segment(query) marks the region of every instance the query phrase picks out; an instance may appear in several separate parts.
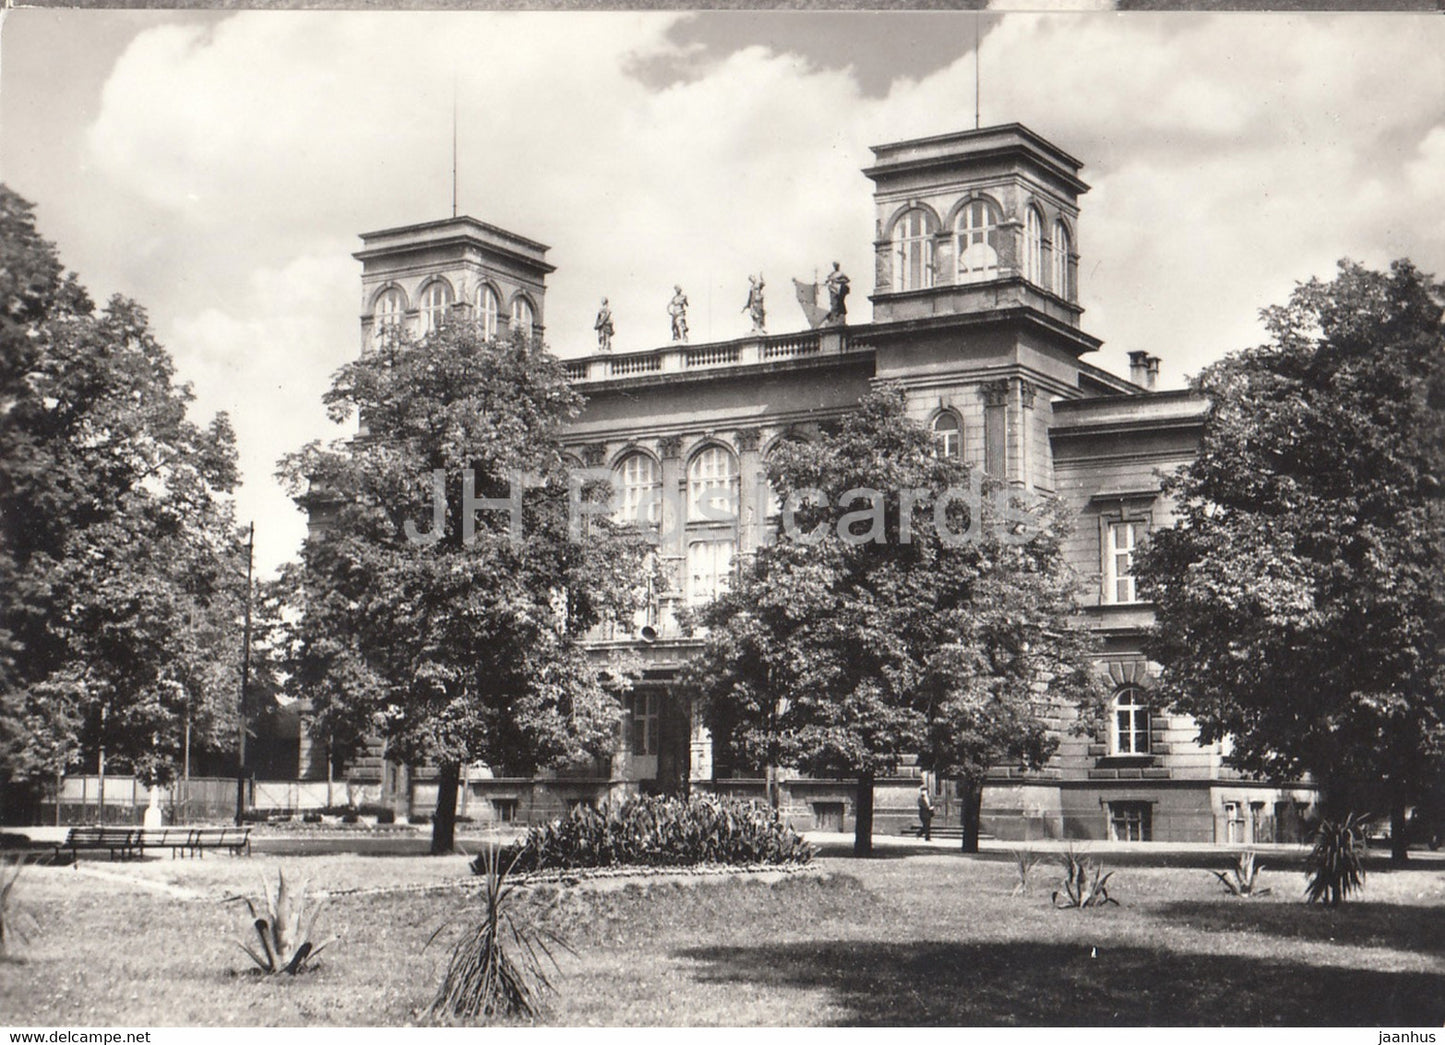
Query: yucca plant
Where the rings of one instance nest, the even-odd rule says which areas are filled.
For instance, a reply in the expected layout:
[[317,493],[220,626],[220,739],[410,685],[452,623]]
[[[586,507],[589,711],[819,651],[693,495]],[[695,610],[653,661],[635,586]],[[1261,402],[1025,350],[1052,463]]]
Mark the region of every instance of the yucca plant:
[[[479,920],[462,935],[453,948],[444,979],[428,1015],[491,1019],[500,1015],[533,1019],[543,1011],[544,995],[554,989],[547,975],[547,966],[558,968],[550,946],[568,946],[552,931],[518,922],[512,911],[515,886],[507,879],[517,861],[517,855],[503,856],[493,844],[476,859],[486,877]],[[448,927],[444,925],[434,933],[428,945]]]
[[1315,834],[1314,846],[1306,861],[1307,880],[1306,903],[1324,902],[1328,906],[1336,906],[1364,887],[1363,855],[1365,839],[1365,819],[1352,813],[1340,821],[1322,820]]
[[1243,851],[1236,855],[1236,865],[1227,872],[1213,870],[1212,872],[1233,896],[1244,898],[1268,895],[1271,891],[1269,887],[1261,888],[1257,885],[1258,876],[1265,866],[1256,862],[1256,854],[1252,851]]
[[16,943],[28,943],[30,931],[36,927],[35,918],[17,902],[15,887],[24,867],[24,856],[0,862],[0,957],[7,956]]
[[274,893],[262,880],[260,899],[255,901],[245,896],[229,897],[227,902],[241,900],[247,905],[259,946],[254,948],[242,940],[239,945],[263,972],[272,975],[282,973],[297,974],[332,941],[315,944],[311,937],[317,919],[324,906],[324,901],[308,900],[305,880],[296,891],[288,885],[280,868]]
[[1030,887],[1030,875],[1041,859],[1040,854],[1025,848],[1011,850],[1015,861],[1017,880],[1011,895],[1018,895],[1029,892]]
[[1118,901],[1108,896],[1107,883],[1113,872],[1104,873],[1101,866],[1085,855],[1078,854],[1070,847],[1063,856],[1064,880],[1063,901],[1059,890],[1053,893],[1052,900],[1055,906],[1061,908],[1095,908],[1111,904],[1118,905]]

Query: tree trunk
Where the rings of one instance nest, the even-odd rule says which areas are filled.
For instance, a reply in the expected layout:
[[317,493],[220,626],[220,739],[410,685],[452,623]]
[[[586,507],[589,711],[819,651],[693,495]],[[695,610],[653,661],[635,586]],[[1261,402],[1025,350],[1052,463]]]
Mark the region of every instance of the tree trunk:
[[961,848],[964,853],[979,853],[979,840],[983,783],[966,778],[959,781],[961,805]]
[[872,840],[875,778],[872,770],[858,775],[857,782],[854,857],[870,857],[873,851]]
[[458,785],[460,780],[460,766],[456,763],[444,763],[439,768],[437,801],[433,818],[433,828],[430,854],[435,855],[451,855],[455,850],[455,823]]
[[1408,860],[1408,827],[1405,803],[1397,799],[1392,805],[1390,813],[1391,821],[1391,864],[1398,866],[1406,864]]

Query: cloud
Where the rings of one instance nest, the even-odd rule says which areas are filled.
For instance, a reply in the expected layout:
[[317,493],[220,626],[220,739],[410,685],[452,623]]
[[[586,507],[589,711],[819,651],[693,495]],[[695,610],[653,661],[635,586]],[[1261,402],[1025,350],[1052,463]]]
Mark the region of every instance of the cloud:
[[[969,127],[973,113],[973,16],[878,16],[860,23],[900,59],[886,93],[801,42],[775,48],[761,18],[751,45],[736,20],[717,30],[726,47],[705,48],[710,16],[669,14],[261,13],[141,32],[115,65],[86,138],[86,161],[135,207],[115,206],[102,233],[144,250],[142,293],[205,402],[232,402],[252,484],[267,481],[272,456],[322,432],[318,399],[328,373],[358,347],[359,266],[348,257],[358,233],[449,214],[453,85],[459,126],[460,210],[553,245],[546,312],[549,341],[562,356],[590,351],[596,303],[610,297],[620,350],[649,348],[667,340],[666,302],[676,282],[690,294],[695,341],[744,334],[747,273],[768,277],[770,329],[803,326],[786,282],[839,260],[866,291],[874,236],[868,145]],[[1427,269],[1445,270],[1445,234],[1434,220],[1444,181],[1445,24],[1438,19],[1163,14],[985,16],[982,66],[984,122],[1025,122],[1087,163],[1079,243],[1086,328],[1109,343],[1094,361],[1122,371],[1127,350],[1144,348],[1164,356],[1167,382],[1259,337],[1254,314],[1345,254],[1376,265],[1405,252]],[[945,34],[957,29],[957,58],[916,71],[906,60],[911,33]],[[673,40],[684,18],[689,44]]]
[[231,415],[236,430],[242,479],[236,506],[241,522],[256,521],[257,558],[267,569],[293,555],[304,534],[306,521],[272,479],[277,459],[314,438],[334,438],[346,433],[327,422],[321,400],[333,372],[355,353],[352,340],[335,336],[354,320],[355,272],[344,252],[294,258],[282,269],[257,269],[219,305],[179,317],[162,330],[162,337],[196,387],[195,413],[205,417],[224,410]]

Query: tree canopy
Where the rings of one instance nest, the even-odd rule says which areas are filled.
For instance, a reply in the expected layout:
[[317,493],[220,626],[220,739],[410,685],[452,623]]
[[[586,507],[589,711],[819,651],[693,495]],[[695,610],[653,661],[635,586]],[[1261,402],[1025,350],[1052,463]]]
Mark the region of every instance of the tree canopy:
[[[1070,623],[1072,585],[1059,548],[1064,524],[1057,504],[1042,502],[1027,510],[1009,502],[999,483],[975,481],[962,461],[937,455],[930,432],[907,416],[903,389],[888,386],[867,396],[853,414],[815,440],[783,443],[768,462],[769,481],[785,505],[781,533],[740,569],[736,586],[699,614],[708,631],[701,652],[687,670],[686,685],[702,698],[720,761],[742,766],[782,765],[858,779],[855,852],[871,852],[872,789],[877,776],[893,771],[909,753],[978,794],[988,767],[1006,762],[1040,766],[1057,746],[1050,724],[1068,719],[1070,706],[1089,702],[1093,686],[1087,634]],[[964,848],[976,848],[978,803],[969,801]]]
[[310,700],[316,730],[342,747],[373,735],[385,740],[387,755],[408,764],[432,763],[440,770],[432,849],[451,852],[459,766],[479,759],[510,774],[583,760],[611,751],[618,719],[617,691],[627,683],[625,667],[594,662],[581,643],[589,627],[628,615],[646,546],[602,518],[574,527],[569,501],[574,491],[559,438],[562,424],[578,412],[582,399],[567,386],[560,362],[528,339],[486,340],[472,324],[456,323],[417,342],[403,337],[340,368],[324,400],[333,419],[359,418],[359,436],[327,445],[314,443],[282,460],[279,475],[314,514],[300,563],[287,571],[288,600],[296,616],[289,647],[298,692]]
[[1233,738],[1232,763],[1245,770],[1285,779],[1312,772],[1332,802],[1382,803],[1393,812],[1397,859],[1404,859],[1404,809],[1439,778],[1445,751],[1442,638],[1445,621],[1445,503],[1445,354],[1440,285],[1404,260],[1382,273],[1345,261],[1332,281],[1312,280],[1297,287],[1287,304],[1263,310],[1269,341],[1206,367],[1195,383],[1213,402],[1199,455],[1165,484],[1179,506],[1176,524],[1153,534],[1136,565],[1142,592],[1157,604],[1157,623],[1147,651],[1163,665],[1160,693],[1199,722],[1202,741]]
[[233,432],[224,413],[202,427],[187,418],[192,389],[175,381],[173,362],[149,330],[146,314],[137,303],[117,296],[98,311],[75,277],[64,273],[54,247],[38,234],[29,203],[0,186],[0,780],[19,787],[52,777],[80,760],[92,767],[102,747],[107,758],[149,780],[168,779],[177,769],[187,724],[195,744],[225,751],[234,746],[244,567],[229,494],[238,480]]

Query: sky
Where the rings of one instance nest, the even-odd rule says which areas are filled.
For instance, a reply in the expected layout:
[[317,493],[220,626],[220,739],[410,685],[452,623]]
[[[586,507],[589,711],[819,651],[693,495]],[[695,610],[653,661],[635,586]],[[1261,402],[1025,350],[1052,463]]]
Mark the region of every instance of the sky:
[[[673,284],[688,292],[694,342],[744,335],[747,273],[766,275],[770,332],[807,326],[785,288],[838,260],[864,292],[872,269],[871,145],[972,127],[977,33],[983,124],[1023,122],[1085,163],[1078,241],[1083,328],[1106,342],[1088,361],[1124,374],[1131,349],[1161,355],[1163,386],[1178,386],[1208,362],[1261,340],[1256,312],[1346,256],[1373,266],[1404,256],[1445,275],[1445,19],[1426,14],[985,13],[681,12],[643,13],[84,11],[8,10],[0,31],[0,177],[36,205],[40,228],[100,302],[116,292],[138,299],[193,390],[198,421],[227,410],[237,431],[244,483],[237,496],[238,518],[256,522],[257,565],[265,574],[298,552],[305,521],[272,478],[277,458],[312,439],[337,437],[320,404],[333,371],[359,351],[359,233],[450,216],[453,96],[457,100],[458,210],[551,246],[545,321],[549,345],[563,358],[591,352],[597,302],[610,298],[619,352],[664,345]],[[853,294],[851,318],[868,321],[866,294]]]

